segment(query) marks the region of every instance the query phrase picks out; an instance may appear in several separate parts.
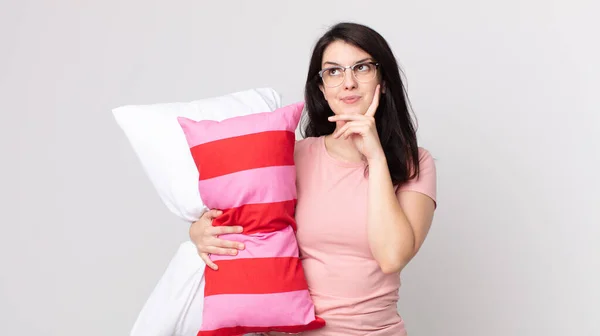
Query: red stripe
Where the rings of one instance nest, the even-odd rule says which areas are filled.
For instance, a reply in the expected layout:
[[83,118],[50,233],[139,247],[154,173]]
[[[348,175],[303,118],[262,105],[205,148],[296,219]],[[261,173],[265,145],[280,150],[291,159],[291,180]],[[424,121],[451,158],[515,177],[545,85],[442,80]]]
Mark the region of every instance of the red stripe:
[[289,201],[259,204],[248,204],[235,208],[227,209],[223,209],[223,214],[213,220],[213,226],[235,226],[239,225],[245,228],[243,234],[263,233],[267,233],[285,229],[289,224],[296,232],[296,224],[294,216],[295,212],[296,200]]
[[287,131],[268,131],[264,132],[228,138],[210,142],[193,147],[190,149],[200,175],[200,180],[208,179],[240,171],[258,168],[274,166],[283,166],[294,165],[294,155],[295,133]]
[[225,328],[221,328],[216,330],[208,331],[199,331],[196,336],[241,336],[248,333],[256,333],[272,331],[290,333],[298,333],[311,330],[315,330],[324,327],[327,323],[321,318],[316,316],[315,320],[306,325],[290,326],[277,326],[265,328],[266,327],[246,327],[242,326]]
[[301,262],[298,257],[279,257],[277,258],[245,258],[230,260],[219,260],[214,262],[218,265],[218,270],[213,270],[207,267],[205,273],[206,280],[205,291],[205,297],[212,295],[225,294],[259,294],[274,293],[304,290],[308,288]]

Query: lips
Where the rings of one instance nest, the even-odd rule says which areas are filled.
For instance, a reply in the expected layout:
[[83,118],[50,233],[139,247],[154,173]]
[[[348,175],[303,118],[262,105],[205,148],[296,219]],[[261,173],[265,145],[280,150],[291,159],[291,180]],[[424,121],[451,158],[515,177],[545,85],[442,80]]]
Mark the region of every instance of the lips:
[[354,96],[349,96],[341,98],[341,101],[347,104],[352,104],[357,102],[361,97],[360,96],[352,95]]

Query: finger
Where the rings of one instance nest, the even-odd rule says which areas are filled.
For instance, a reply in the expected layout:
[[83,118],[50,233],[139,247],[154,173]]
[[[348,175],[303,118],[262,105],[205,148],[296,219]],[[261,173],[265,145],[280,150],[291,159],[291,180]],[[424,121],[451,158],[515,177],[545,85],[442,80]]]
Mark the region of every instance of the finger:
[[219,216],[223,213],[221,210],[213,209],[206,211],[206,216],[211,220]]
[[211,254],[216,255],[229,255],[234,256],[238,254],[238,250],[236,249],[231,249],[223,248],[215,246],[210,246],[203,249],[206,251]]
[[358,135],[362,135],[358,133],[354,130],[349,130],[347,131],[341,136],[343,139],[347,139],[354,134]]
[[217,270],[218,268],[218,267],[210,258],[207,253],[201,253],[199,254],[201,258],[205,263],[207,266],[214,270]]
[[233,249],[243,250],[245,247],[243,243],[228,240],[220,239],[215,239],[215,244],[213,245],[224,248]]
[[337,115],[328,117],[328,120],[333,122],[338,121],[356,121],[365,120],[365,115],[357,114],[346,114],[342,115]]
[[365,112],[365,116],[368,116],[373,117],[375,114],[379,103],[380,95],[380,85],[377,85],[372,102],[369,107],[366,113]]
[[340,135],[339,133],[338,138],[346,139],[351,135],[353,134],[353,129],[349,128],[346,129],[342,131],[344,132],[340,132]]
[[243,227],[241,226],[212,226],[214,227],[208,229],[210,234],[215,236],[227,234],[231,234],[242,233],[243,231]]
[[333,137],[335,139],[339,138],[341,135],[345,133],[350,126],[351,125],[350,123],[346,123],[345,125],[338,130],[334,132]]
[[352,135],[355,134],[362,136],[366,135],[367,129],[364,125],[354,125],[353,127],[349,127],[344,133],[339,136],[342,137],[345,139],[346,139]]
[[359,127],[363,129],[368,129],[369,125],[370,125],[368,120],[362,120],[360,121],[353,121],[348,123],[334,133],[333,136],[335,138],[340,138],[343,134],[347,132],[348,129],[353,128]]

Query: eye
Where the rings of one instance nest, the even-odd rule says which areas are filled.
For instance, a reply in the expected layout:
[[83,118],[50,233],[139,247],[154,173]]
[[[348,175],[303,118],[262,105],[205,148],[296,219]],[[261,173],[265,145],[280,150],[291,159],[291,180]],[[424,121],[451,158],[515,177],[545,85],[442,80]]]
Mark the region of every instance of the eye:
[[369,72],[371,69],[372,71],[372,65],[369,63],[361,63],[356,65],[355,70],[361,72]]
[[326,71],[326,73],[327,75],[332,76],[339,76],[341,71],[340,70],[339,68],[331,68]]

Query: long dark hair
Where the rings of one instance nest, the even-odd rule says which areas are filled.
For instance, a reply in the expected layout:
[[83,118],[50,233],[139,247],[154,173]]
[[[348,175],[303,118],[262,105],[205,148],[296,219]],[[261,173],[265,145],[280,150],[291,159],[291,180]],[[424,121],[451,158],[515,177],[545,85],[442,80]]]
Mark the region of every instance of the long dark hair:
[[394,186],[400,185],[417,176],[419,172],[419,156],[416,133],[416,127],[411,117],[408,99],[405,95],[406,91],[401,78],[399,66],[387,42],[379,33],[364,25],[353,23],[338,23],[323,35],[316,43],[311,58],[305,88],[305,104],[308,120],[301,131],[302,137],[316,137],[332,134],[335,129],[335,124],[326,119],[333,114],[319,87],[322,82],[318,73],[321,69],[322,58],[326,48],[334,41],[342,41],[353,45],[363,50],[372,56],[379,64],[379,69],[382,82],[382,94],[375,118],[376,125],[382,147],[384,151],[392,181]]

